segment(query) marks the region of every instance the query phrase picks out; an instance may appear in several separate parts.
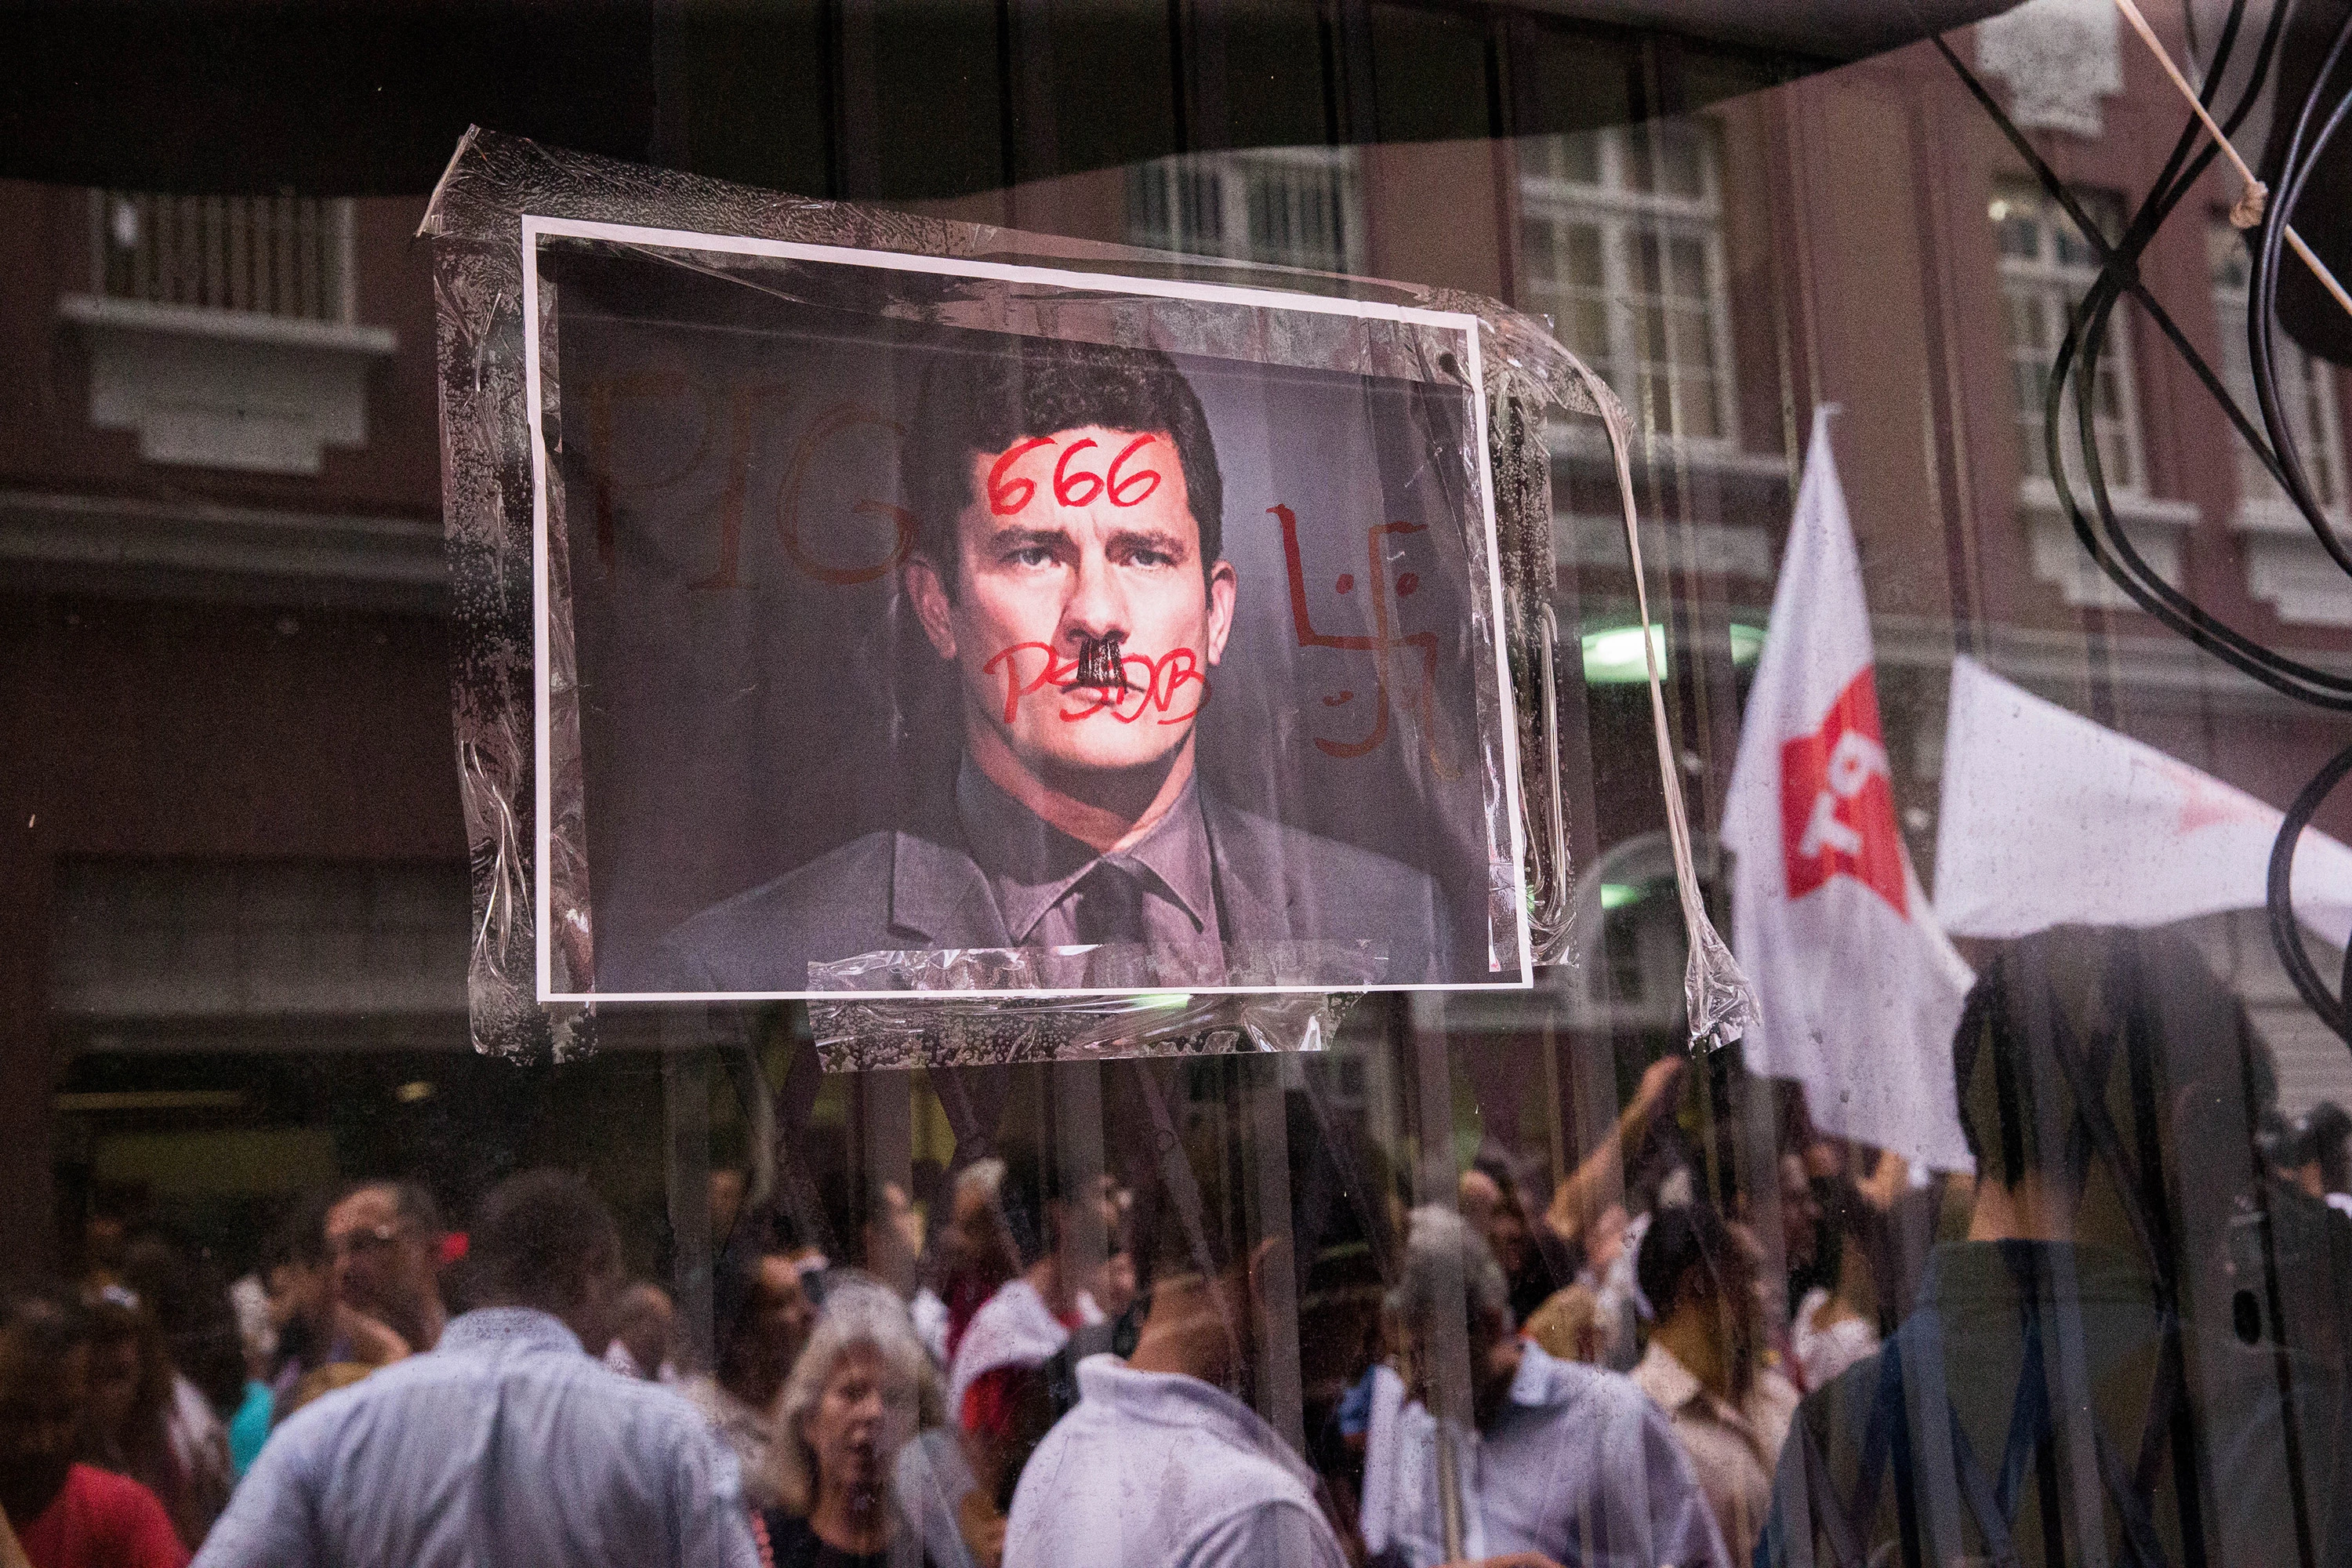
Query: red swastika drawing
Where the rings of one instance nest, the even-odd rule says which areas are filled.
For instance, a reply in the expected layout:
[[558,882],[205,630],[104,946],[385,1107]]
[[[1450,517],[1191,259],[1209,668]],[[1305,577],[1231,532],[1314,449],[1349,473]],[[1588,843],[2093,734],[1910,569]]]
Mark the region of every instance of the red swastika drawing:
[[1788,898],[1795,900],[1822,886],[1834,875],[1850,876],[1883,897],[1899,915],[1908,918],[1906,878],[1872,670],[1866,667],[1843,689],[1816,732],[1784,742],[1781,752],[1781,800]]

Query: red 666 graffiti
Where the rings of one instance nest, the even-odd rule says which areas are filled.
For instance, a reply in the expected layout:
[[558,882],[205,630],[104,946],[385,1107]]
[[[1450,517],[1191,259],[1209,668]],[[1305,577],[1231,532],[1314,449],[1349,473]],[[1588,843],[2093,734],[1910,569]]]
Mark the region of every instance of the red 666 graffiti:
[[[1114,507],[1138,506],[1159,488],[1162,476],[1154,468],[1123,472],[1129,459],[1156,438],[1150,434],[1135,437],[1118,451],[1102,474],[1070,467],[1081,451],[1099,446],[1092,437],[1082,437],[1063,449],[1051,479],[1054,500],[1058,505],[1076,508],[1091,505],[1097,499],[1107,499]],[[1035,480],[1008,475],[1012,467],[1033,449],[1055,446],[1055,437],[1048,437],[1024,440],[1006,449],[992,466],[987,481],[988,502],[993,515],[1013,515],[1026,507],[1036,492]]]

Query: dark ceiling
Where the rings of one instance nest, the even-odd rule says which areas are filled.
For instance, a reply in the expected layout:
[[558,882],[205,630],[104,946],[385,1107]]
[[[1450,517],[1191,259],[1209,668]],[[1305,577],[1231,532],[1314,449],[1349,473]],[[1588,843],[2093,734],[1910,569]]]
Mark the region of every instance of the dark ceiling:
[[427,192],[467,124],[803,194],[882,200],[948,195],[1184,151],[1252,145],[1436,140],[1555,131],[1698,107],[2001,9],[2009,0],[1538,0],[1518,5],[1384,0],[992,0],[908,5],[888,0],[633,0],[112,4],[57,2],[0,8],[0,175],[127,188],[388,195]]

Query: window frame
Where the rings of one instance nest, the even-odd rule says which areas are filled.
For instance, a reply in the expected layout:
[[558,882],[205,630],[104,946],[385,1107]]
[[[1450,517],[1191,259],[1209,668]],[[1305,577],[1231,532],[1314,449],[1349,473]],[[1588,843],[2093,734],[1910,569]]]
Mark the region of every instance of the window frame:
[[[2097,264],[2065,261],[2059,250],[2074,222],[2045,194],[2020,180],[1996,180],[1986,202],[1996,257],[1995,279],[2008,386],[2015,403],[2011,419],[2021,445],[2020,489],[2030,495],[2041,488],[2054,490],[2055,476],[2048,472],[2044,406],[2027,407],[2021,395],[2021,373],[2029,363],[2014,331],[2017,307],[2025,306],[2033,313],[2042,336],[2031,348],[2032,366],[2045,382],[2077,302],[2098,279]],[[2115,432],[2120,443],[2119,453],[2101,438],[2099,457],[2107,489],[2115,497],[2149,498],[2147,448],[2137,377],[2137,359],[2127,302],[2117,306],[2102,346],[2101,366],[2117,390],[2118,415],[2110,422],[2093,410],[2095,437]],[[2034,258],[2019,258],[2003,245],[2001,230],[2011,216],[1999,209],[2007,200],[2030,203],[2038,237]],[[2087,186],[2077,195],[2124,207],[2119,192]],[[2068,468],[2069,485],[2087,485],[2087,473]],[[2080,462],[2079,442],[2069,440],[2061,449]],[[2129,472],[2120,476],[2115,471],[2118,454],[2127,460]],[[2071,420],[2075,398],[2070,387],[2064,402]]]
[[[1693,131],[1700,192],[1696,197],[1633,187],[1628,177],[1632,135],[1650,141],[1656,166],[1661,124],[1603,127],[1578,134],[1593,140],[1599,179],[1590,183],[1535,167],[1523,146],[1519,160],[1518,189],[1524,302],[1538,310],[1572,289],[1558,263],[1571,228],[1587,226],[1599,232],[1601,266],[1600,297],[1609,338],[1606,363],[1594,366],[1641,422],[1648,440],[1700,453],[1731,452],[1739,449],[1738,381],[1724,228],[1723,170],[1719,132],[1711,121],[1696,118],[1680,122]],[[1672,239],[1695,239],[1702,249],[1706,295],[1701,301],[1714,383],[1714,435],[1687,435],[1681,416],[1687,376],[1671,353],[1655,358],[1643,353],[1639,314],[1652,304],[1665,306],[1686,297],[1666,292],[1664,270],[1656,296],[1636,287],[1636,248],[1643,237],[1664,245]],[[1666,420],[1660,423],[1654,401],[1641,395],[1662,384],[1667,395]],[[1539,226],[1546,234],[1541,267],[1531,233]],[[1540,139],[1540,143],[1566,143],[1565,136]]]
[[[1364,181],[1360,148],[1349,146],[1302,145],[1174,155],[1130,165],[1127,186],[1127,226],[1129,242],[1154,249],[1354,275],[1369,270]],[[1302,187],[1321,174],[1339,226],[1336,253],[1262,245],[1253,220],[1256,195],[1265,189]],[[1194,205],[1186,199],[1194,182],[1212,187],[1219,222],[1214,236],[1188,228],[1185,216]],[[1165,215],[1168,222],[1153,222],[1154,211]]]

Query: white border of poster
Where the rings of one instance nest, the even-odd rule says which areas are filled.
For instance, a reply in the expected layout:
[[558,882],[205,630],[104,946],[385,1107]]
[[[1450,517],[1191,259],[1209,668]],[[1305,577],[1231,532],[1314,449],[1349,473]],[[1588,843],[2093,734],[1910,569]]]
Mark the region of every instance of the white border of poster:
[[[539,247],[542,237],[601,240],[635,247],[755,256],[840,266],[992,280],[1098,296],[1110,292],[1236,305],[1265,311],[1292,311],[1391,321],[1459,335],[1468,388],[1484,386],[1480,320],[1474,315],[1278,290],[742,237],[674,229],[524,215],[521,219],[525,388],[532,479],[534,681],[535,877],[539,909],[550,910],[553,799],[551,755],[549,508],[550,458],[545,441],[542,395]],[[1479,506],[1485,534],[1495,679],[1501,716],[1501,741],[1517,914],[1517,972],[1498,971],[1493,980],[1375,984],[1383,991],[1475,991],[1529,988],[1533,984],[1517,725],[1510,679],[1486,398],[1473,391]],[[536,929],[536,993],[541,1003],[705,1003],[781,1000],[969,1000],[1000,998],[1035,1003],[1057,996],[1132,995],[1132,988],[821,991],[557,992],[551,988],[552,923],[542,918]],[[1347,987],[1304,985],[1192,985],[1197,994],[1322,993]]]

